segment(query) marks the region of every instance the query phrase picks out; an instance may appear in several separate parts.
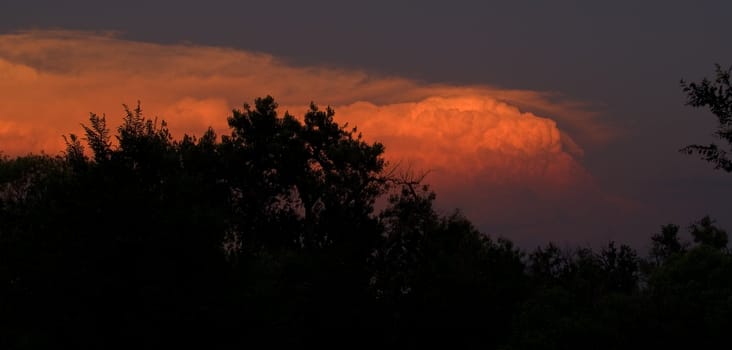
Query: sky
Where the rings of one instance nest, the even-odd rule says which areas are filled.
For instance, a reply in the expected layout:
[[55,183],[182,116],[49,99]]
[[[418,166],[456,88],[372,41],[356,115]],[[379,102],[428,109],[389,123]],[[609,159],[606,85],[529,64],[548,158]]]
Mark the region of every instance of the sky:
[[9,155],[43,151],[56,155],[63,145],[61,135],[76,132],[91,112],[105,113],[112,124],[122,119],[122,103],[134,105],[139,99],[146,114],[168,120],[175,135],[202,133],[209,124],[224,133],[227,113],[258,96],[273,95],[285,111],[301,116],[310,101],[336,108],[336,121],[358,126],[367,140],[385,143],[387,160],[405,170],[430,171],[426,179],[438,193],[438,208],[446,214],[458,207],[485,233],[507,237],[526,247],[542,243],[599,244],[615,239],[642,248],[661,225],[672,222],[684,226],[708,214],[731,230],[732,175],[713,170],[709,164],[677,151],[689,143],[711,143],[716,118],[706,111],[686,106],[679,79],[696,80],[713,75],[714,64],[732,65],[728,18],[732,5],[729,1],[449,1],[372,1],[355,4],[342,1],[262,1],[258,2],[190,1],[5,1],[0,2],[0,150]]

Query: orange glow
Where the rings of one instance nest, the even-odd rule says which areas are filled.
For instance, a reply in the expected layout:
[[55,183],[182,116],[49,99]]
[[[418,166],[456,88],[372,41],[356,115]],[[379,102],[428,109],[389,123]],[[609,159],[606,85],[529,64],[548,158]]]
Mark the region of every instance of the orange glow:
[[533,193],[563,193],[570,188],[591,186],[592,180],[578,161],[584,151],[578,144],[595,145],[607,142],[617,132],[598,121],[586,105],[562,98],[558,94],[517,90],[506,90],[485,86],[455,86],[424,84],[401,78],[374,76],[361,71],[327,68],[292,66],[269,55],[224,48],[188,45],[165,45],[122,40],[109,35],[69,31],[33,31],[0,36],[0,149],[8,156],[43,151],[54,155],[63,149],[62,134],[81,133],[79,123],[86,122],[89,113],[106,113],[110,125],[117,125],[123,113],[121,103],[133,105],[140,99],[147,117],[159,116],[168,121],[175,138],[185,133],[201,134],[209,125],[221,133],[226,131],[226,119],[231,109],[258,96],[272,95],[282,104],[281,113],[288,109],[293,115],[302,115],[310,101],[332,104],[336,111],[336,120],[360,128],[367,140],[384,142],[390,162],[433,171],[427,179],[439,190],[458,192],[467,188],[491,189],[520,187]]
[[465,96],[452,98],[433,97],[417,102],[378,106],[370,103],[360,102],[339,108],[339,113],[358,126],[367,135],[374,135],[387,146],[387,153],[390,159],[401,164],[409,164],[418,169],[428,169],[432,171],[430,179],[452,180],[446,182],[454,182],[458,179],[478,177],[485,181],[504,184],[525,183],[530,179],[539,180],[544,186],[549,182],[556,186],[570,185],[585,180],[586,173],[573,157],[580,155],[565,151],[564,143],[568,142],[577,147],[567,136],[562,134],[552,120],[521,112],[517,108],[485,96]]

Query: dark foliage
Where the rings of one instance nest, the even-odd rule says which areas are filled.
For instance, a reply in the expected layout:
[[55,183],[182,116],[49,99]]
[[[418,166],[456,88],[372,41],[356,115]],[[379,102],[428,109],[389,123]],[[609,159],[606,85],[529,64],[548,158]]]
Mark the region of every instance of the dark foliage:
[[707,145],[691,145],[681,148],[681,152],[690,154],[697,153],[703,159],[713,164],[716,169],[722,169],[728,172],[732,172],[732,161],[729,157],[727,152],[732,149],[732,87],[730,83],[732,68],[724,69],[717,64],[715,71],[716,76],[714,80],[709,80],[705,78],[699,83],[688,83],[682,80],[681,85],[687,96],[687,105],[695,107],[706,107],[716,116],[719,124],[714,136],[726,142],[726,145],[720,146],[714,143]]
[[[301,121],[287,113],[280,118],[275,101],[269,96],[233,112],[228,121],[232,132],[219,138],[211,128],[200,137],[187,136],[175,141],[164,123],[145,118],[140,107],[128,109],[117,132],[112,136],[103,117],[92,114],[81,138],[69,134],[65,155],[0,158],[0,348],[174,346],[178,344],[201,347],[247,346],[258,340],[277,345],[321,344],[342,339],[376,346],[427,347],[444,340],[455,346],[478,345],[489,348],[545,349],[701,346],[724,340],[732,326],[732,260],[727,249],[727,233],[706,217],[689,227],[694,243],[681,242],[676,225],[667,225],[651,238],[650,259],[643,259],[630,247],[612,242],[599,249],[561,249],[551,244],[526,254],[507,240],[481,234],[458,212],[445,216],[433,210],[434,193],[419,181],[387,172],[381,143],[365,143],[357,131],[335,123],[332,109],[321,110],[313,103]],[[385,208],[376,211],[375,202],[381,195],[389,195]]]

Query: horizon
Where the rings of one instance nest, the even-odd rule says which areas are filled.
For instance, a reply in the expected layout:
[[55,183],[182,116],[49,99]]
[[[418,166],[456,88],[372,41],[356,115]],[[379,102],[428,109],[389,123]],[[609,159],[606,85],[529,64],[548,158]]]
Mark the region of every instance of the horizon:
[[[482,231],[532,246],[548,241],[596,245],[613,239],[639,246],[662,225],[672,223],[684,226],[708,214],[725,227],[732,223],[726,200],[732,193],[728,177],[694,156],[681,155],[677,150],[689,144],[712,141],[713,115],[684,105],[679,79],[694,81],[713,75],[713,63],[732,63],[732,49],[713,44],[723,36],[714,20],[729,4],[697,6],[664,3],[664,15],[655,13],[656,3],[600,5],[557,4],[553,5],[491,4],[448,7],[427,3],[415,13],[410,6],[394,4],[390,13],[380,13],[378,4],[359,8],[384,24],[376,29],[349,12],[347,7],[321,3],[277,13],[289,27],[269,26],[258,35],[246,28],[262,27],[265,19],[248,15],[250,27],[236,29],[226,22],[241,13],[266,13],[267,5],[221,5],[204,9],[187,3],[168,13],[165,3],[157,3],[138,13],[133,6],[116,7],[112,12],[82,1],[64,6],[46,1],[32,13],[26,3],[10,1],[0,15],[0,69],[7,78],[2,89],[6,102],[0,106],[0,147],[7,156],[39,151],[58,152],[64,144],[61,135],[77,131],[90,112],[107,115],[113,125],[122,114],[121,104],[141,101],[147,116],[167,119],[178,138],[184,133],[200,134],[209,126],[224,132],[226,115],[258,96],[273,95],[290,114],[301,115],[310,101],[335,107],[337,121],[358,126],[367,140],[384,142],[389,161],[407,163],[432,172],[426,181],[434,185],[441,210],[461,209]],[[327,15],[334,23],[307,24],[306,18]],[[430,26],[431,18],[441,18],[448,24],[438,28]],[[121,19],[134,14],[140,22],[134,26]],[[308,36],[321,45],[304,45]],[[398,30],[411,22],[413,30]],[[199,22],[182,21],[194,16]],[[674,24],[687,23],[681,30]]]

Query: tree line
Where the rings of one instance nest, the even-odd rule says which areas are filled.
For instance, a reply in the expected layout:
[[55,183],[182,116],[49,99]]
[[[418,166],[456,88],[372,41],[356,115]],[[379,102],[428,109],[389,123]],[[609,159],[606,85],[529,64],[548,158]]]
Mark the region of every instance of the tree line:
[[[0,345],[4,348],[37,348],[57,345],[91,347],[188,344],[211,347],[251,345],[257,339],[277,346],[332,343],[422,347],[444,340],[453,345],[511,349],[548,349],[648,347],[695,347],[725,342],[732,325],[732,266],[727,233],[707,216],[687,227],[693,241],[682,240],[679,225],[665,225],[650,237],[651,251],[640,252],[612,241],[600,248],[561,248],[551,243],[525,252],[508,240],[481,233],[459,212],[441,216],[432,206],[437,195],[417,177],[397,173],[385,163],[383,144],[365,142],[357,129],[335,123],[333,110],[312,105],[302,119],[279,114],[274,99],[268,96],[231,113],[228,134],[219,136],[211,129],[199,137],[186,135],[176,141],[164,121],[146,118],[139,107],[128,109],[115,133],[109,129],[105,116],[91,115],[80,136],[68,134],[63,156],[34,155],[0,158]],[[387,195],[388,205],[376,210],[375,201]]]

